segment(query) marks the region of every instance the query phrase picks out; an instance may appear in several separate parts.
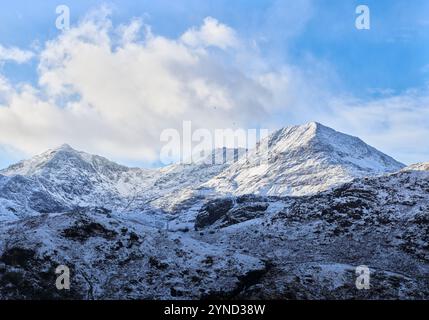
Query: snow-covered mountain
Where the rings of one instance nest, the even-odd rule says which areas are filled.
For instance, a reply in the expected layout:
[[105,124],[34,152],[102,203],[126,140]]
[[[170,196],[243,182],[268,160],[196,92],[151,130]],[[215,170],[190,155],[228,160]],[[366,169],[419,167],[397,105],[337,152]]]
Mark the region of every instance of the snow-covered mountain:
[[[211,298],[342,299],[346,298],[429,299],[429,163],[422,163],[407,167],[355,138],[315,123],[281,129],[267,138],[268,151],[264,155],[260,149],[227,153],[241,155],[238,160],[228,156],[220,165],[199,161],[192,164],[176,164],[158,169],[127,168],[101,157],[74,150],[68,144],[0,171],[0,298],[149,299],[190,299]],[[55,267],[66,264],[73,270],[73,288],[68,293],[55,290]],[[355,286],[355,266],[366,265],[371,269],[371,291],[358,291]],[[226,153],[221,149],[213,151],[212,157]]]
[[225,152],[226,156],[224,163],[216,164],[201,160],[189,165],[177,164],[158,169],[148,169],[130,168],[112,162],[102,157],[75,150],[68,145],[49,151],[0,171],[5,178],[0,179],[0,207],[7,207],[9,212],[18,212],[32,214],[39,212],[59,212],[77,207],[99,206],[118,211],[141,211],[148,208],[174,212],[182,208],[189,208],[198,199],[210,196],[249,194],[286,195],[303,195],[325,190],[330,187],[351,180],[356,177],[376,175],[401,169],[403,165],[366,144],[357,138],[342,134],[316,123],[310,123],[305,125],[285,128],[274,133],[268,139],[268,154],[261,154],[260,150],[238,150],[238,161],[233,157],[234,153],[220,149],[214,151],[210,158]]
[[[211,164],[205,159],[200,159],[192,164],[176,164],[158,169],[150,169],[130,168],[117,164],[102,157],[75,150],[67,144],[55,149],[51,150],[0,171],[0,219],[3,211],[8,213],[2,217],[16,218],[20,216],[48,212],[59,212],[78,207],[100,206],[117,211],[136,211],[173,208],[177,204],[189,198],[196,188],[218,174],[234,161],[233,150],[214,150],[211,158],[223,153],[227,155],[224,162],[217,164]],[[241,155],[246,151],[238,150],[237,155]]]
[[[121,204],[124,196],[128,196],[134,186],[128,185],[122,181],[128,175],[133,175],[133,170],[110,161],[102,157],[76,151],[66,144],[57,149],[48,151],[29,160],[23,161],[0,172],[6,178],[0,181],[0,198],[8,200],[14,200],[16,206],[9,206],[13,212],[27,212],[31,213],[38,212],[60,212],[77,206],[102,205],[108,202],[110,207]],[[144,175],[144,170],[139,170],[139,174]]]
[[[429,171],[411,167],[392,174],[355,180],[328,191],[305,197],[272,197],[253,195],[218,198],[205,203],[191,222],[184,222],[181,214],[170,221],[166,216],[153,215],[147,212],[134,214],[114,212],[101,208],[90,208],[24,218],[12,222],[0,224],[0,298],[51,299],[200,299],[204,298],[279,299],[429,299]],[[60,264],[72,268],[72,291],[59,291],[55,289],[55,269]],[[358,290],[355,285],[356,279],[355,268],[361,265],[369,266],[371,273],[370,290]],[[160,226],[148,225],[150,219],[161,222]]]
[[396,171],[405,166],[367,144],[358,138],[338,132],[315,122],[306,125],[289,127],[277,131],[268,137],[266,142],[268,154],[254,149],[247,158],[243,158],[204,185],[204,187],[213,188],[217,193],[226,194],[301,195],[311,194],[325,190],[331,187],[351,180],[357,177],[371,176]]

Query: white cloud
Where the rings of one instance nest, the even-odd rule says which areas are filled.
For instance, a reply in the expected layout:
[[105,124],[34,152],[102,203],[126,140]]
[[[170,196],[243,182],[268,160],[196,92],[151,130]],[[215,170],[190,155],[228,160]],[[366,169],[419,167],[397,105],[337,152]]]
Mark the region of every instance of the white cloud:
[[[208,17],[201,28],[188,31],[179,39],[170,39],[151,33],[149,26],[142,31],[143,24],[139,21],[133,21],[128,25],[123,25],[115,29],[107,18],[101,19],[86,18],[80,24],[47,43],[39,55],[39,87],[26,86],[14,87],[5,80],[0,85],[2,99],[0,103],[0,144],[8,144],[32,154],[66,142],[82,149],[121,159],[138,160],[156,160],[160,146],[160,133],[167,128],[181,128],[182,120],[192,120],[194,128],[203,127],[209,129],[246,126],[255,119],[262,119],[267,113],[271,93],[255,77],[244,70],[229,65],[225,58],[202,47],[207,46],[217,46],[233,60],[237,53],[231,46],[235,43],[232,29]],[[186,40],[191,33],[198,41],[191,44]]]
[[400,161],[409,164],[416,162],[429,161],[429,145],[426,138],[429,137],[429,92],[426,90],[411,90],[399,95],[381,98],[368,101],[363,101],[351,98],[344,99],[344,98],[333,100],[331,104],[331,117],[328,112],[321,118],[325,123],[338,129],[358,136],[383,151],[394,156]]
[[22,50],[16,47],[9,47],[7,48],[1,45],[0,46],[0,62],[8,61],[12,61],[20,64],[24,63],[28,61],[34,57],[34,53],[30,51]]
[[132,161],[156,161],[161,148],[160,133],[167,128],[181,129],[184,120],[191,120],[194,129],[251,128],[267,127],[272,128],[316,120],[342,131],[359,136],[369,143],[405,162],[429,160],[429,145],[426,140],[429,135],[429,90],[386,96],[370,101],[363,101],[341,95],[341,80],[330,64],[310,57],[305,58],[305,66],[281,65],[273,64],[257,55],[257,49],[244,45],[251,42],[240,39],[234,30],[212,18],[205,19],[202,26],[191,28],[175,40],[152,33],[150,27],[139,20],[114,28],[106,12],[101,16],[91,15],[75,27],[46,43],[39,55],[39,76],[38,87],[27,84],[14,85],[0,75],[0,145],[7,145],[31,155],[67,142],[80,149],[117,159]]
[[[126,25],[121,25],[117,28],[117,32],[121,39],[123,45],[134,42],[134,41],[138,40],[139,34],[141,30],[142,27],[144,26],[142,20],[138,19],[134,19],[130,24]],[[147,27],[147,32],[150,32],[150,28]]]
[[227,26],[218,22],[217,20],[211,17],[204,18],[204,23],[199,29],[193,28],[184,33],[181,38],[182,42],[192,47],[218,47],[222,49],[226,49],[229,47],[233,47],[238,46],[238,40],[234,30]]

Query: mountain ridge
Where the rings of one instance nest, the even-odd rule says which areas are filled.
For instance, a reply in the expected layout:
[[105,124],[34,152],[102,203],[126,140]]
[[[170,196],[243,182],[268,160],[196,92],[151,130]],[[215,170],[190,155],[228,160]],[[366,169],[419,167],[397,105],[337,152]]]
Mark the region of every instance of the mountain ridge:
[[[237,153],[238,159],[235,159],[235,153],[229,152],[221,164],[208,164],[203,161],[198,161],[190,165],[176,164],[156,169],[131,168],[118,164],[103,157],[75,150],[68,144],[52,149],[32,158],[0,170],[0,174],[9,178],[0,180],[0,199],[17,201],[17,207],[12,209],[19,211],[25,210],[28,199],[41,198],[49,205],[33,208],[28,208],[29,213],[39,210],[45,211],[88,206],[104,206],[109,209],[123,211],[140,211],[148,208],[171,212],[176,212],[197,205],[200,199],[225,195],[257,194],[279,196],[312,194],[351,180],[357,177],[368,176],[397,171],[405,167],[401,163],[371,147],[358,138],[343,134],[315,122],[303,125],[286,127],[276,131],[268,137],[268,151],[263,155],[257,148],[249,151],[240,148]],[[211,157],[226,153],[224,149],[213,150]]]
[[[269,152],[269,156],[259,154],[254,149],[247,159],[242,159],[230,166],[224,173],[204,185],[224,194],[237,193],[242,194],[251,193],[271,195],[302,195],[322,191],[334,185],[345,182],[357,177],[367,176],[397,171],[406,166],[365,143],[361,139],[335,131],[316,122],[312,122],[304,125],[287,127],[279,130],[266,138]],[[259,167],[260,162],[265,164]]]

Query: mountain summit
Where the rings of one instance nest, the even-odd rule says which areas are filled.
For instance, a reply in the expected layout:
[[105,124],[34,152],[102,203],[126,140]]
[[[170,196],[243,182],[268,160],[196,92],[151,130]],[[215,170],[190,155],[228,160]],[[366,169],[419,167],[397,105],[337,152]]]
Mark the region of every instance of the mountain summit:
[[111,207],[116,203],[122,201],[120,194],[117,187],[122,176],[132,169],[117,164],[102,157],[75,150],[66,143],[58,148],[49,150],[28,160],[24,160],[5,169],[0,171],[0,175],[4,177],[0,182],[0,212],[3,200],[13,200],[13,205],[7,205],[15,212],[26,213],[60,211],[80,206],[94,206],[106,203]]
[[[101,175],[107,175],[120,171],[127,171],[128,167],[121,166],[102,157],[75,150],[69,144],[64,144],[57,148],[49,150],[28,160],[24,160],[5,169],[0,171],[0,174],[7,176],[13,176],[17,175],[28,176],[46,176],[55,175],[58,179],[58,174],[63,171],[67,171],[71,170],[89,174],[94,173]],[[73,173],[69,171],[69,175]]]
[[265,154],[253,149],[246,159],[242,159],[231,166],[221,174],[207,183],[204,187],[213,188],[217,193],[230,194],[245,194],[284,195],[305,195],[325,190],[330,187],[359,177],[370,176],[397,171],[406,166],[365,143],[361,139],[339,132],[315,122],[302,125],[287,127],[279,130],[270,135],[265,142],[269,147]]

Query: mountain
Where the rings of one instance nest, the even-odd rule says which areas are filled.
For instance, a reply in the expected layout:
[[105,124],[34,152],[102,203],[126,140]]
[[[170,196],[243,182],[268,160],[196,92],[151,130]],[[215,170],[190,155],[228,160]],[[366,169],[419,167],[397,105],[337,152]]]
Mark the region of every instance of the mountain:
[[[403,165],[366,144],[359,139],[340,133],[316,123],[310,123],[305,125],[289,127],[279,130],[267,138],[268,151],[264,154],[258,149],[247,151],[243,149],[235,151],[217,148],[207,159],[200,159],[191,164],[175,164],[159,169],[148,169],[130,168],[117,164],[102,157],[75,150],[67,144],[0,171],[0,176],[6,177],[0,179],[0,219],[14,219],[19,216],[36,214],[40,212],[60,212],[79,207],[102,206],[110,210],[127,212],[148,210],[152,211],[157,210],[173,213],[198,210],[202,199],[224,195],[256,194],[269,195],[306,195],[324,190],[357,177],[370,176],[400,170]],[[210,163],[213,158],[221,159],[220,155],[226,155],[222,163]]]
[[[41,214],[0,224],[0,297],[6,299],[273,299],[429,299],[429,171],[419,164],[418,169],[411,166],[394,173],[372,177],[359,178],[326,191],[301,197],[248,195],[221,197],[204,201],[193,219],[181,214],[171,217],[147,211],[126,213],[98,208],[81,208],[53,214]],[[55,267],[66,264],[72,271],[72,286],[70,291],[55,290]],[[367,265],[370,269],[370,290],[357,290],[356,285],[356,266]]]
[[233,195],[242,194],[281,195],[304,195],[316,193],[358,177],[372,176],[400,170],[404,165],[363,142],[358,138],[341,133],[315,122],[304,125],[288,127],[277,131],[260,143],[267,145],[266,151],[253,150],[246,158],[242,158],[220,174],[202,186],[213,190],[218,194],[229,194]]
[[59,212],[79,206],[101,205],[108,203],[113,207],[120,204],[123,200],[122,196],[131,191],[123,189],[134,187],[121,183],[125,176],[133,173],[132,169],[119,165],[99,156],[92,155],[74,150],[69,145],[64,145],[59,148],[46,152],[29,160],[21,162],[1,171],[0,174],[7,178],[0,182],[0,198],[16,201],[16,207],[11,207],[12,211],[42,212]]
[[[218,174],[235,160],[229,156],[235,152],[228,150],[214,150],[210,158],[226,153],[225,161],[219,164],[211,164],[205,159],[200,159],[192,164],[176,164],[158,169],[150,169],[130,168],[117,164],[102,157],[75,150],[67,144],[55,149],[53,149],[0,171],[0,219],[12,219],[18,216],[49,212],[60,212],[80,207],[102,206],[111,210],[121,211],[168,210],[187,198],[194,189]],[[238,150],[237,156],[243,154],[244,150]]]
[[[343,134],[317,123],[288,127],[275,132],[259,145],[266,143],[269,149],[235,150],[216,149],[210,155],[191,164],[175,164],[159,169],[128,168],[102,157],[78,151],[67,145],[49,151],[0,171],[0,299],[272,299],[429,299],[429,163],[421,163],[406,167],[355,137]],[[55,267],[66,264],[72,271],[73,289],[66,292],[55,289]],[[367,265],[371,272],[371,290],[356,290],[356,266]],[[212,164],[210,159],[225,154],[222,163]]]

